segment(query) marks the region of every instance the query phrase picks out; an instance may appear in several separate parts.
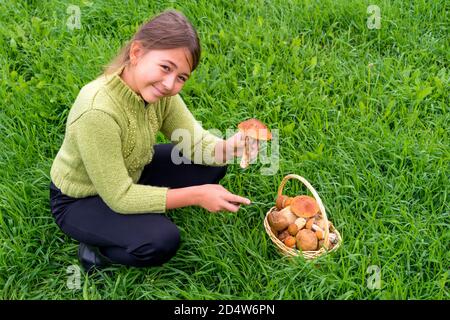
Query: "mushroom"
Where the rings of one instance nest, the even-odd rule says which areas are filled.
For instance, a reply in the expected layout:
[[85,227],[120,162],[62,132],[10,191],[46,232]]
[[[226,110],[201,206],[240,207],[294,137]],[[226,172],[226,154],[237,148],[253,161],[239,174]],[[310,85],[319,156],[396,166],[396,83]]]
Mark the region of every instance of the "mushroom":
[[296,244],[296,240],[295,237],[291,236],[287,236],[284,240],[285,241],[283,241],[286,246],[290,248],[294,248]]
[[294,223],[297,225],[299,231],[300,230],[304,228],[306,223],[306,219],[304,218],[297,218]]
[[324,217],[318,217],[320,218],[316,218],[314,223],[318,226],[323,230],[329,229],[328,228],[328,227],[326,223],[325,219],[322,218]]
[[314,251],[317,249],[318,245],[318,240],[314,232],[308,229],[302,229],[297,233],[296,238],[297,248],[299,248],[304,251]]
[[317,236],[318,240],[323,240],[324,238],[324,231],[319,227],[314,224],[312,227],[312,228],[315,232],[316,236]]
[[280,211],[275,211],[270,212],[268,216],[268,220],[270,227],[272,231],[276,231],[273,233],[276,234],[276,232],[280,231],[284,228],[281,228],[281,224],[280,217],[276,214]]
[[284,195],[281,195],[276,198],[276,208],[279,210],[283,209],[284,207],[285,202],[288,197]]
[[297,224],[296,226],[295,222],[291,224],[288,227],[288,231],[290,235],[295,236],[298,231],[299,230]]
[[293,213],[299,217],[308,218],[312,217],[318,213],[319,213],[320,209],[315,199],[312,197],[304,195],[300,195],[302,196],[298,196],[294,197],[290,205],[291,208]]
[[318,230],[323,232],[325,231],[316,224],[314,223],[312,224],[310,229],[313,231],[318,231]]
[[315,219],[313,218],[309,218],[306,223],[305,227],[306,229],[310,229],[310,230],[312,229],[312,225],[315,223]]
[[297,218],[297,216],[296,216],[291,212],[290,207],[287,207],[279,211],[272,211],[269,215],[268,219],[269,223],[270,226],[277,231],[280,231],[286,229],[290,224],[294,223]]
[[245,140],[244,145],[244,149],[242,157],[240,164],[241,168],[245,168],[249,165],[250,159],[250,154],[249,145],[250,139],[263,140],[267,141],[272,139],[272,135],[269,129],[260,121],[258,119],[252,118],[239,123],[238,128],[242,133]]
[[283,230],[285,231],[280,232],[279,236],[278,234],[278,239],[282,241],[284,241],[289,235],[290,237],[290,235],[287,229]]

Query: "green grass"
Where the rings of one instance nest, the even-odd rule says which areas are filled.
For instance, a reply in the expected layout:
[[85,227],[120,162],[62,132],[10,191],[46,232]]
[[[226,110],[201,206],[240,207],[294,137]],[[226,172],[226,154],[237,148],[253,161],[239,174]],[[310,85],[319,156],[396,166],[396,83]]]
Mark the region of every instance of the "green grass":
[[[0,21],[0,167],[0,298],[7,299],[449,299],[449,180],[450,176],[449,105],[449,7],[447,1],[284,1],[134,1],[124,2],[80,1],[21,1],[1,0]],[[263,219],[270,206],[256,205],[243,208],[236,214],[226,213],[213,214],[199,208],[182,208],[167,213],[181,229],[182,243],[176,256],[162,267],[140,269],[117,267],[88,277],[83,272],[79,291],[67,288],[67,267],[77,263],[77,243],[62,233],[54,222],[49,210],[49,169],[63,139],[67,114],[81,87],[99,74],[102,67],[149,17],[169,7],[180,9],[197,26],[204,52],[199,67],[185,86],[182,96],[203,127],[224,132],[246,118],[256,117],[280,132],[280,166],[275,175],[265,176],[260,174],[261,165],[255,164],[244,172],[234,163],[222,183],[230,191],[264,203],[273,203],[280,181],[287,173],[296,173],[308,179],[320,194],[330,218],[344,237],[342,248],[311,263],[299,258],[290,260],[280,256],[264,230]],[[371,3],[381,7],[381,29],[368,30],[366,9]],[[80,6],[82,29],[69,30],[66,25],[68,4]],[[381,288],[370,289],[367,284],[373,274],[367,271],[370,266],[380,267]],[[291,179],[284,190],[287,195],[304,192],[305,188]]]

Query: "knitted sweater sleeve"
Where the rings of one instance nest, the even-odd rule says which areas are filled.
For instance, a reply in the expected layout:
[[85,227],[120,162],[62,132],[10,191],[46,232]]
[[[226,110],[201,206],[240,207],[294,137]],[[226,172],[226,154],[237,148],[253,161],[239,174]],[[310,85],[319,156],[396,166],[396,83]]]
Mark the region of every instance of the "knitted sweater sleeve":
[[215,152],[215,145],[223,140],[204,129],[201,125],[194,117],[185,104],[180,95],[176,95],[167,99],[167,103],[164,109],[164,116],[162,125],[160,131],[177,146],[185,157],[189,159],[194,163],[199,164],[204,164],[214,166],[223,166],[227,163],[216,162],[214,154]]
[[121,148],[120,127],[111,116],[99,110],[91,110],[86,112],[68,127],[74,136],[78,150],[87,173],[98,194],[109,207],[115,212],[124,214],[137,213],[166,212],[166,196],[168,188],[134,184],[129,174],[124,161]]

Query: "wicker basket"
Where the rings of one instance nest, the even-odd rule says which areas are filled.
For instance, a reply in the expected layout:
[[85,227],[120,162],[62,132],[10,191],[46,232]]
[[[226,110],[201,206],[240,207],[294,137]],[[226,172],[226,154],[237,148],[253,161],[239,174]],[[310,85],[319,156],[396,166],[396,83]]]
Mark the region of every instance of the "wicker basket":
[[[329,228],[325,228],[324,235],[324,244],[319,250],[315,251],[303,251],[287,247],[282,241],[280,241],[272,231],[270,226],[268,222],[268,216],[273,210],[277,210],[275,206],[270,209],[267,213],[264,220],[264,224],[266,231],[274,243],[278,248],[281,253],[287,256],[298,256],[302,254],[305,259],[313,259],[318,257],[325,253],[334,251],[338,249],[342,242],[342,238],[339,232],[335,229],[333,225],[329,223],[325,210],[324,206],[317,192],[308,181],[304,178],[298,175],[293,174],[289,174],[283,178],[278,190],[278,196],[282,196],[283,189],[286,183],[290,179],[296,179],[300,181],[310,190],[317,202],[319,206],[321,215],[325,221],[325,225],[328,226],[329,224]],[[328,243],[329,233],[329,229],[336,234],[337,238],[337,243],[330,250],[326,247]]]

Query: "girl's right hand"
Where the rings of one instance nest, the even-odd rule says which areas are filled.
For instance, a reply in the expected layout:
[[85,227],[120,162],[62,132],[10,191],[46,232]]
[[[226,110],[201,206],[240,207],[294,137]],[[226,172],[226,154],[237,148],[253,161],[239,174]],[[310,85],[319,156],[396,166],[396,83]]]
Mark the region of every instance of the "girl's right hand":
[[211,212],[217,212],[225,210],[225,211],[236,212],[240,209],[240,204],[250,204],[251,202],[249,199],[236,195],[230,192],[222,186],[218,184],[206,184],[204,185],[196,186],[197,190],[198,197],[197,204],[207,210]]
[[[225,139],[226,157],[227,161],[236,157],[242,157],[244,152],[245,142],[245,137],[240,130],[235,134],[226,140]],[[250,157],[249,162],[251,162],[257,155],[259,151],[259,145],[258,140],[253,139],[249,139],[250,144],[248,145],[250,153],[249,154]]]

